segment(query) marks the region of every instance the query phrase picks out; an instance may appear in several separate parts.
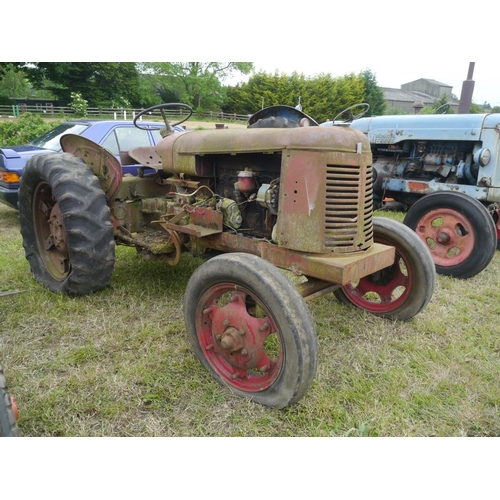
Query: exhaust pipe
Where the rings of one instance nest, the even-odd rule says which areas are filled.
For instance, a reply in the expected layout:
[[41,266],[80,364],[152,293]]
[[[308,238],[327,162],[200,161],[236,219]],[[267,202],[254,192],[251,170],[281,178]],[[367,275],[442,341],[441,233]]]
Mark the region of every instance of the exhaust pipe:
[[467,79],[463,83],[459,105],[458,110],[458,114],[469,114],[471,109],[472,99],[475,82],[472,78],[475,64],[474,62],[469,63],[469,67]]

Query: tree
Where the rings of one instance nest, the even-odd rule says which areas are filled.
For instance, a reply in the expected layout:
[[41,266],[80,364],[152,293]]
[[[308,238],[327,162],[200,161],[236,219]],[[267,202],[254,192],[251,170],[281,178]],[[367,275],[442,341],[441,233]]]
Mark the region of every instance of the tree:
[[[447,104],[450,102],[450,96],[443,94],[439,99],[435,100],[433,104],[429,106],[425,106],[425,107],[421,109],[420,114],[434,114],[435,112],[438,108]],[[447,114],[454,114],[454,110],[451,107],[447,110]]]
[[183,102],[199,109],[206,109],[215,110],[220,109],[226,97],[223,82],[237,72],[248,74],[253,68],[253,63],[247,62],[177,62],[155,63],[138,63],[138,69],[144,78],[143,82],[149,82],[155,94],[160,97],[162,102]]
[[20,63],[35,88],[44,88],[49,90],[64,104],[71,102],[71,93],[75,92],[81,94],[83,98],[87,100],[90,106],[110,106],[124,102],[134,104],[138,103],[139,76],[135,63],[107,62],[40,62],[36,63]]
[[48,90],[35,90],[30,83],[25,73],[21,68],[21,63],[0,63],[0,102],[7,104],[12,103],[11,99],[22,97],[42,97],[50,99],[55,98]]
[[303,111],[318,122],[330,120],[347,107],[365,102],[365,80],[362,75],[349,74],[335,79],[329,74],[322,74],[313,78],[308,78],[301,74],[294,73],[290,76],[276,72],[272,74],[261,72],[251,76],[248,82],[240,84],[227,90],[228,99],[224,108],[224,112],[243,114],[252,114],[264,107],[275,105],[283,105],[296,106],[300,101]]
[[364,101],[370,105],[370,109],[366,116],[377,116],[384,115],[386,110],[386,104],[384,94],[381,88],[378,86],[375,75],[368,69],[361,73],[364,80],[365,88],[364,97]]
[[0,102],[7,104],[12,101],[8,100],[17,97],[26,96],[28,93],[28,83],[24,73],[11,66],[12,67],[6,67],[0,68],[0,74],[1,78],[0,83]]

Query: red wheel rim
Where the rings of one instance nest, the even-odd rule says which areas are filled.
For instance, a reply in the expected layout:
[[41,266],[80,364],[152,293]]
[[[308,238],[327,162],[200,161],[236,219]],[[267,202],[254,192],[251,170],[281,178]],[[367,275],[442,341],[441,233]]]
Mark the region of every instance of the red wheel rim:
[[61,281],[66,278],[70,270],[70,264],[66,234],[63,218],[61,211],[53,196],[52,190],[49,184],[42,182],[36,187],[33,199],[33,209],[36,238],[40,255],[44,262],[47,269],[54,279]]
[[267,389],[277,380],[283,365],[283,353],[281,336],[270,313],[254,295],[244,288],[228,283],[222,283],[209,288],[200,300],[196,314],[196,326],[199,344],[212,368],[225,382],[234,388],[248,392],[257,392]]
[[449,208],[441,208],[427,212],[419,221],[415,231],[426,244],[431,252],[435,264],[444,267],[455,266],[467,260],[473,254],[475,243],[475,235],[472,225],[466,217],[457,211]]
[[[405,303],[411,292],[413,284],[413,277],[411,268],[408,257],[397,246],[395,249],[395,261],[393,265],[363,278],[359,282],[350,284],[342,288],[343,292],[355,306],[372,313],[379,314],[390,313]],[[382,238],[376,238],[376,242],[392,246],[395,244]]]

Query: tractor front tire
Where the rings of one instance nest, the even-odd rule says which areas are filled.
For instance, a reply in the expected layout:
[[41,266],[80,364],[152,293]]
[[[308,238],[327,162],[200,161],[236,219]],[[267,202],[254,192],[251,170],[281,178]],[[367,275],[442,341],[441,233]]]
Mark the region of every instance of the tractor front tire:
[[30,159],[24,169],[19,190],[19,214],[24,250],[34,278],[53,292],[74,295],[88,294],[106,287],[110,283],[115,261],[115,246],[111,216],[104,193],[97,178],[83,160],[67,153],[37,155]]
[[427,248],[415,233],[401,223],[388,218],[373,217],[374,241],[394,247],[396,256],[394,264],[382,270],[365,277],[356,282],[342,287],[334,292],[335,296],[343,303],[353,305],[376,315],[406,321],[419,313],[428,303],[433,295],[436,279],[436,274],[433,261]]
[[216,380],[230,388],[233,393],[269,407],[282,408],[297,402],[306,394],[312,383],[316,372],[318,352],[317,339],[313,319],[305,302],[298,290],[282,271],[263,259],[249,254],[233,253],[216,256],[200,266],[193,274],[188,283],[184,299],[184,314],[188,336],[196,355]]

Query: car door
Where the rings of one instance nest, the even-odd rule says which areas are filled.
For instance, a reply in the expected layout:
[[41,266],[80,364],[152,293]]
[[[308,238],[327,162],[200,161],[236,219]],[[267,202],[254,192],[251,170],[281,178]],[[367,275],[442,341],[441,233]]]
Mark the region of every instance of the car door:
[[[115,155],[122,165],[123,175],[127,174],[138,175],[138,167],[143,166],[135,163],[131,164],[134,160],[126,153],[139,146],[148,146],[155,145],[161,137],[159,130],[161,128],[148,130],[140,129],[132,125],[116,125],[101,144],[105,148]],[[155,171],[149,168],[145,171]]]

